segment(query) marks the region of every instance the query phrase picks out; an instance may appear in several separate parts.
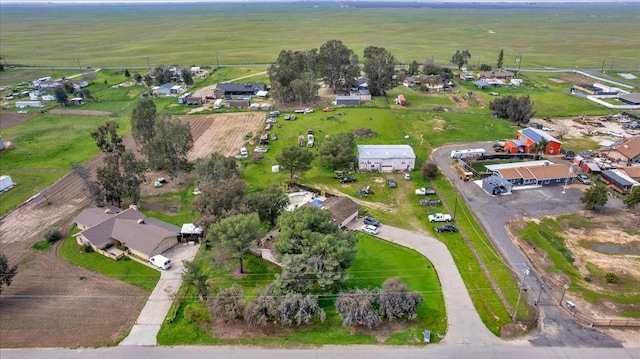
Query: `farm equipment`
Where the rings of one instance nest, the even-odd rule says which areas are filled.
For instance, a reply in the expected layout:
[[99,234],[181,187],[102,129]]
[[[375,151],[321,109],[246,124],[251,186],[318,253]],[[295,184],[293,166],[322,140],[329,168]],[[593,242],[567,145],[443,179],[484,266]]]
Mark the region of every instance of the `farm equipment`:
[[421,206],[427,206],[431,207],[442,204],[440,203],[442,202],[438,199],[422,199],[419,201]]

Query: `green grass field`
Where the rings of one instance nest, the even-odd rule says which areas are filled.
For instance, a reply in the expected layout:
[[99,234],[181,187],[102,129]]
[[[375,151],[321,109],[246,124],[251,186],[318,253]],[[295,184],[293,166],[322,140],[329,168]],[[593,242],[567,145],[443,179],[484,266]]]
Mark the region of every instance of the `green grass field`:
[[272,63],[282,49],[303,50],[317,48],[330,39],[340,39],[361,57],[364,49],[370,45],[386,47],[404,64],[416,60],[420,63],[432,58],[438,63],[447,64],[456,49],[468,49],[472,55],[470,63],[477,66],[484,63],[494,66],[500,49],[504,50],[506,66],[514,66],[516,55],[522,55],[522,67],[608,68],[614,62],[616,69],[640,69],[640,41],[637,36],[640,8],[629,4],[556,4],[498,5],[456,4],[419,6],[415,4],[372,7],[365,5],[344,8],[335,3],[314,4],[301,2],[286,4],[182,4],[150,5],[51,6],[35,7],[3,5],[0,14],[0,41],[8,63],[45,66],[85,67],[112,66],[144,67],[165,64],[205,64]]
[[[431,263],[423,256],[411,250],[388,243],[359,233],[358,253],[353,266],[349,269],[352,279],[348,281],[347,288],[370,288],[381,285],[387,278],[398,276],[413,290],[419,292],[424,299],[418,308],[418,317],[410,323],[407,329],[391,334],[383,342],[390,345],[413,345],[421,343],[422,331],[426,328],[432,329],[432,340],[437,342],[446,331],[446,321],[445,308],[438,277]],[[327,314],[327,320],[323,323],[316,322],[303,327],[276,327],[269,336],[250,337],[237,339],[225,339],[213,338],[208,327],[188,322],[183,315],[184,307],[195,301],[196,297],[189,290],[184,290],[185,297],[173,323],[163,325],[158,336],[158,342],[163,345],[190,344],[222,344],[235,345],[242,344],[276,346],[319,345],[372,344],[379,343],[373,334],[351,333],[349,328],[342,327],[341,321],[334,308],[335,295],[320,296],[321,305]],[[254,295],[257,285],[264,286],[273,280],[279,269],[253,256],[248,256],[244,263],[250,274],[241,280],[233,279],[227,271],[211,269],[213,276],[211,280],[216,287],[228,287],[235,282],[241,284],[247,297]]]

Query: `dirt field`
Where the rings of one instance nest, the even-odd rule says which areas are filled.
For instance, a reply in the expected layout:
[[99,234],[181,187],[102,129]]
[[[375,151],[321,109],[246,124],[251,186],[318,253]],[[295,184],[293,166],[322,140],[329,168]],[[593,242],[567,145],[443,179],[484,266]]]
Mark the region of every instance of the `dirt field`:
[[33,113],[21,114],[6,111],[2,111],[0,114],[0,129],[2,129],[17,125],[28,120],[32,118],[37,114]]
[[[114,342],[128,331],[134,322],[146,299],[143,291],[130,285],[70,265],[59,257],[56,250],[41,252],[31,249],[32,245],[41,239],[43,230],[48,227],[54,225],[68,229],[74,216],[82,209],[91,205],[79,178],[68,174],[48,188],[45,192],[49,205],[42,195],[33,199],[0,219],[0,251],[8,257],[10,264],[20,263],[19,270],[10,287],[5,287],[0,298],[0,347],[52,347],[98,346]],[[215,151],[229,156],[235,154],[244,142],[244,135],[249,132],[255,132],[264,125],[265,115],[256,113],[239,113],[233,114],[183,117],[191,126],[195,143],[194,150],[190,155],[191,159],[208,156]],[[88,162],[85,166],[93,171],[102,164],[103,159],[101,155]],[[130,135],[123,139],[127,148],[132,149],[136,146]],[[150,187],[145,189],[144,194],[152,194],[170,188],[166,186],[156,191]],[[161,173],[149,173],[149,179],[154,179]]]
[[53,109],[49,111],[49,113],[61,115],[66,115],[89,116],[109,116],[113,115],[110,112],[100,111],[83,110],[71,109]]
[[[571,252],[575,259],[574,266],[583,277],[591,277],[590,281],[583,280],[579,283],[570,283],[574,286],[577,285],[586,287],[596,292],[604,292],[614,293],[618,291],[626,291],[630,288],[640,288],[640,267],[638,263],[640,256],[637,248],[640,248],[640,238],[637,234],[640,229],[640,221],[637,214],[626,210],[613,210],[602,213],[596,213],[589,211],[582,211],[577,215],[593,224],[585,226],[572,225],[566,220],[562,225],[566,246]],[[625,311],[640,311],[640,303],[622,305],[606,299],[600,303],[594,304],[588,302],[569,290],[566,296],[594,319],[611,319],[622,318],[621,313]],[[563,274],[549,270],[551,263],[544,252],[517,238],[516,240],[525,251],[538,271],[542,273],[546,279],[547,283],[559,287],[569,281]],[[617,245],[621,253],[609,254],[594,250],[594,246],[602,245],[606,246]],[[614,273],[620,277],[620,284],[608,284],[604,278],[605,273]],[[509,224],[510,232],[515,234],[515,229],[522,227],[523,223],[519,220]],[[593,274],[594,268],[597,274]]]

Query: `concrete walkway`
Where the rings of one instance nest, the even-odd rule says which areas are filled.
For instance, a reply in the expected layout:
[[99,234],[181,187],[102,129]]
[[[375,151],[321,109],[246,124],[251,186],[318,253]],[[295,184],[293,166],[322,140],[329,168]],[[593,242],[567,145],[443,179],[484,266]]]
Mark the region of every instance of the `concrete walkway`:
[[163,254],[163,255],[171,259],[173,264],[170,269],[161,271],[161,277],[151,294],[129,334],[119,345],[124,346],[153,346],[157,345],[157,334],[170,309],[174,296],[179,289],[182,281],[181,277],[184,269],[183,260],[193,260],[200,246],[189,244],[187,245],[179,244]]
[[[456,344],[491,345],[503,342],[488,330],[480,318],[472,302],[461,276],[447,247],[441,242],[427,235],[398,228],[383,224],[379,229],[378,238],[415,250],[425,256],[432,262],[439,277],[445,302],[448,328],[443,343]],[[349,226],[354,230],[362,225],[361,220]]]

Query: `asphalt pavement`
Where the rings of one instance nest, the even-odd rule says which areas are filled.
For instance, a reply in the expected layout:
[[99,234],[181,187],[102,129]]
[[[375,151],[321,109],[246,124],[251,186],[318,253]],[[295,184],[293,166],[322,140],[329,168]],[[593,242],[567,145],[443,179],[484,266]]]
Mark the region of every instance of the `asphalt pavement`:
[[[526,291],[524,297],[531,305],[540,297],[540,318],[538,331],[533,333],[530,342],[536,345],[606,347],[618,347],[622,345],[616,340],[592,328],[587,328],[574,322],[558,305],[562,288],[548,288],[525,256],[509,236],[505,227],[506,223],[515,218],[523,218],[528,217],[539,218],[549,215],[557,215],[575,213],[585,208],[579,200],[582,195],[581,184],[573,184],[566,187],[558,186],[517,190],[510,195],[493,197],[473,182],[465,182],[459,179],[456,170],[451,167],[450,152],[455,149],[482,148],[491,149],[491,143],[472,143],[474,144],[454,145],[439,148],[432,153],[431,158],[454,185],[465,202],[473,212],[493,244],[498,250],[506,263],[522,282],[526,268],[530,269],[526,287],[534,289]],[[620,207],[624,204],[615,198],[611,198],[605,209]]]

